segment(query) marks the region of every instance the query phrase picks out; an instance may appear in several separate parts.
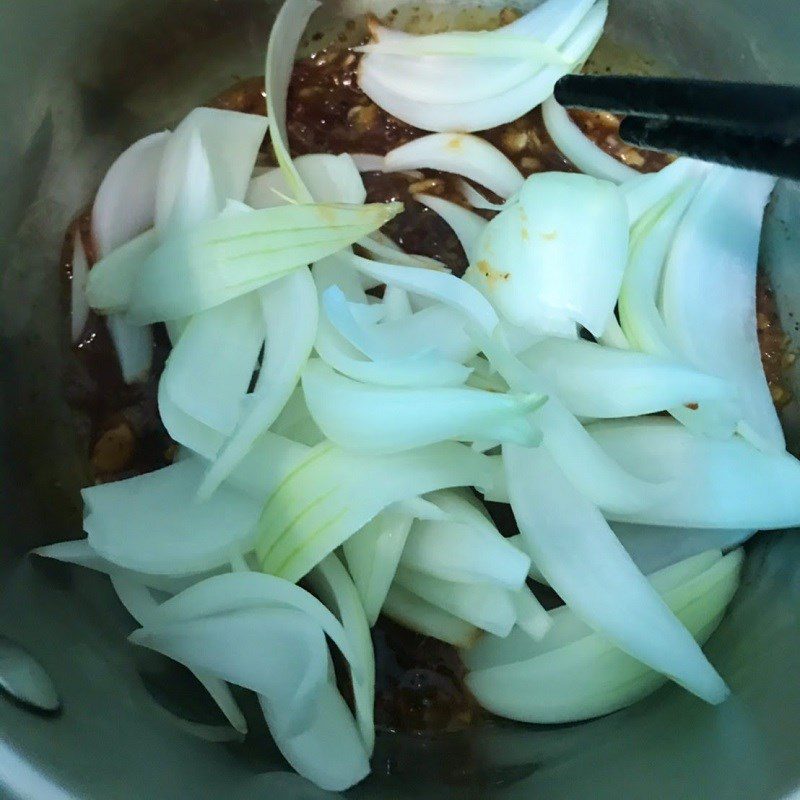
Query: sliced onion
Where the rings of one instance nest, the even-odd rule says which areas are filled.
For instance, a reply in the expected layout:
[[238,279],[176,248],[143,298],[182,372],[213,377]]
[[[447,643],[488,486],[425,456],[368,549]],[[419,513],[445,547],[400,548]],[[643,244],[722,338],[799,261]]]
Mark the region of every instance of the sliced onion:
[[[293,162],[297,172],[316,202],[360,204],[366,201],[366,191],[358,169],[352,157],[348,155],[311,154],[295,158]],[[257,209],[286,204],[286,197],[292,194],[285,174],[277,167],[250,181],[245,202],[250,206]]]
[[542,375],[571,412],[581,417],[592,418],[627,417],[663,411],[677,405],[730,398],[730,386],[724,381],[697,371],[678,362],[636,352],[605,347],[585,340],[570,341],[552,338],[535,345],[521,356],[521,360]]
[[389,591],[383,609],[387,617],[410,629],[460,648],[470,648],[480,636],[478,629],[468,623],[429,603],[406,589],[395,585]]
[[360,173],[369,172],[384,172],[384,156],[379,154],[363,153],[352,153],[351,157],[357,168]]
[[506,445],[503,452],[509,491],[515,516],[528,551],[550,584],[576,614],[621,649],[711,703],[720,703],[729,693],[724,682],[709,663],[695,641],[637,569],[596,508],[573,488],[544,449],[535,450]]
[[662,308],[668,333],[681,352],[698,368],[724,378],[737,388],[741,405],[740,432],[759,446],[777,452],[785,450],[785,440],[763,370],[756,326],[755,288],[760,236],[764,209],[775,183],[775,177],[722,167],[717,167],[711,173],[697,194],[678,228],[665,268],[663,280]]
[[238,423],[236,430],[215,461],[201,487],[200,496],[206,497],[219,486],[253,446],[256,441],[275,421],[297,385],[302,368],[310,355],[317,332],[318,310],[315,284],[308,269],[301,268],[260,290],[260,295],[263,324],[266,330],[266,347],[255,389],[250,399],[252,403]]
[[484,218],[448,200],[430,195],[421,194],[414,196],[416,200],[422,203],[441,216],[454,232],[463,248],[468,260],[472,260],[475,254],[477,242],[487,223]]
[[505,203],[495,203],[491,202],[484,197],[466,180],[460,179],[458,182],[459,190],[466,202],[474,208],[486,210],[501,211],[505,207]]
[[402,567],[397,572],[395,584],[453,615],[470,623],[476,627],[502,637],[508,635],[516,620],[517,612],[509,592],[501,587],[485,583],[450,582]]
[[89,311],[89,302],[87,298],[87,286],[89,278],[89,266],[81,235],[78,231],[74,238],[72,259],[70,291],[71,303],[71,339],[73,344],[79,341],[88,319]]
[[149,372],[152,362],[153,349],[154,343],[151,328],[131,325],[122,315],[112,314],[107,317],[106,321],[117,355],[124,381],[129,384],[144,380]]
[[569,332],[574,336],[574,323],[580,323],[597,337],[604,332],[613,313],[622,281],[628,246],[628,217],[623,195],[612,183],[587,176],[561,173],[541,173],[529,177],[517,203],[507,208],[488,223],[478,244],[476,258],[467,273],[466,278],[487,296],[505,319],[532,332],[559,335]]
[[312,197],[288,151],[286,125],[286,110],[289,85],[296,52],[302,35],[312,14],[321,4],[315,0],[288,0],[281,8],[272,26],[267,51],[265,71],[267,112],[271,141],[278,164],[285,177],[294,199],[301,203],[312,203]]
[[92,229],[98,253],[102,257],[133,239],[153,226],[159,170],[170,135],[166,130],[143,138],[124,151],[109,169],[98,190],[92,210]]
[[401,205],[390,203],[355,206],[319,205],[291,205],[219,217],[186,233],[170,237],[141,265],[130,301],[129,318],[139,324],[175,319],[191,315],[262,287],[294,269],[341,249],[379,227],[399,212]]
[[554,97],[549,97],[542,105],[542,111],[545,127],[557,148],[582,172],[597,178],[608,180],[617,183],[622,183],[639,175],[637,171],[608,154],[583,134],[579,127],[574,123],[565,109],[558,104]]
[[369,625],[374,627],[396,572],[413,520],[412,516],[404,510],[388,508],[377,516],[343,544],[343,548],[349,570],[360,596]]
[[268,500],[259,523],[258,556],[264,570],[290,580],[297,580],[388,506],[396,502],[449,486],[489,486],[494,480],[494,464],[490,459],[459,444],[448,442],[389,456],[365,456],[347,452],[326,443],[313,449],[304,464],[288,476]]
[[355,657],[351,663],[351,676],[354,699],[356,718],[368,757],[372,754],[375,742],[374,713],[375,695],[375,660],[369,625],[356,587],[336,555],[332,553],[309,574],[308,579],[313,589],[320,598],[337,616],[341,622]]
[[423,168],[436,169],[466,177],[484,186],[504,198],[510,197],[521,189],[524,179],[515,165],[499,150],[484,139],[467,134],[432,134],[411,141],[389,152],[385,158],[385,171],[392,172]]
[[465,441],[488,437],[500,441],[511,441],[532,446],[540,440],[539,432],[526,417],[545,401],[541,395],[502,395],[469,388],[432,388],[420,389],[368,386],[338,375],[320,360],[312,358],[303,371],[302,383],[309,410],[316,423],[329,439],[352,451],[368,453],[394,453],[450,439]]
[[552,621],[548,613],[528,587],[524,586],[512,594],[516,617],[515,621],[517,626],[536,641],[541,640],[552,627]]
[[[598,633],[587,632],[583,637],[555,649],[548,650],[527,660],[479,670],[468,675],[467,684],[480,703],[495,713],[518,720],[545,723],[569,722],[605,714],[631,704],[655,690],[664,681],[663,677],[614,647]],[[664,599],[698,641],[703,644],[716,628],[738,585],[743,554],[737,552],[719,560],[702,574],[663,594]],[[546,648],[548,636],[540,644]],[[485,647],[492,647],[488,638]]]
[[372,256],[396,265],[400,265],[449,273],[449,269],[435,259],[417,254],[407,254],[391,239],[380,231],[376,230],[369,236],[359,241],[358,245]]
[[205,503],[196,502],[195,496],[204,468],[202,461],[190,458],[164,469],[129,479],[86,489],[81,493],[90,515],[83,521],[91,547],[101,556],[122,567],[155,575],[183,575],[205,571],[226,562],[231,551],[238,549],[245,551],[252,542],[261,504],[232,488],[224,487]]
[[669,481],[672,490],[648,508],[626,514],[609,513],[611,519],[657,525],[698,528],[763,529],[794,527],[800,523],[800,462],[787,453],[764,453],[739,437],[723,440],[695,436],[679,425],[663,417],[643,419],[598,423],[589,427],[592,437],[612,457],[633,473],[647,480]]

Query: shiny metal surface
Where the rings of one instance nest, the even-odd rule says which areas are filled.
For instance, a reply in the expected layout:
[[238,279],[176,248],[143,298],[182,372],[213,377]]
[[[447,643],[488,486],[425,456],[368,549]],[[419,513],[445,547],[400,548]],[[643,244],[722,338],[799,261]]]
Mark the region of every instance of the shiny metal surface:
[[[34,716],[0,697],[0,796],[15,800],[151,798],[155,800],[272,798],[290,800],[331,797],[290,774],[263,732],[245,746],[203,743],[181,732],[151,699],[168,685],[173,709],[201,722],[214,718],[181,676],[153,655],[137,651],[124,641],[132,625],[100,576],[34,562],[23,555],[30,547],[79,534],[78,488],[83,478],[59,384],[67,334],[61,312],[57,264],[62,232],[71,218],[90,200],[100,175],[124,145],[145,132],[162,127],[239,76],[259,72],[273,5],[255,0],[30,0],[6,5],[0,18],[0,345],[0,492],[0,633],[22,643],[53,678],[63,701],[63,713],[51,719]],[[800,540],[789,534],[764,534],[751,547],[743,585],[729,615],[709,645],[709,653],[734,690],[733,698],[715,710],[670,686],[628,711],[578,726],[534,727],[490,722],[468,734],[425,738],[380,737],[372,778],[348,794],[360,798],[578,798],[776,800],[799,792],[800,768]],[[614,0],[610,35],[676,74],[800,83],[800,11],[796,0]],[[771,210],[764,251],[787,331],[794,337],[800,305],[800,189],[782,183]],[[800,427],[796,405],[787,414],[790,439],[797,444]],[[315,21],[322,28],[339,7],[329,2]]]

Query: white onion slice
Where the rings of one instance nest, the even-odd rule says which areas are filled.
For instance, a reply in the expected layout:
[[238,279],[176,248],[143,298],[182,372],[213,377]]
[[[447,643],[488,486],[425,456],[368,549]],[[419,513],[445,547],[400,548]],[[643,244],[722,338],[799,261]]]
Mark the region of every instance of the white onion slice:
[[456,235],[469,261],[474,258],[477,242],[487,223],[484,218],[448,200],[430,195],[421,194],[414,196],[416,200],[422,203],[441,216],[444,221],[449,225]]
[[[664,678],[616,648],[597,633],[589,633],[574,641],[526,660],[484,669],[468,674],[467,683],[480,703],[495,713],[514,719],[543,723],[564,723],[599,716],[629,705],[650,693],[664,682]],[[704,643],[716,628],[739,583],[742,554],[739,550],[720,560],[699,576],[663,594],[664,600],[683,622],[699,643]],[[545,645],[548,637],[540,644]]]
[[359,241],[358,245],[372,256],[396,265],[401,265],[448,273],[451,271],[435,259],[417,254],[408,254],[399,247],[394,241],[378,229],[369,236]]
[[699,528],[766,529],[793,527],[800,524],[800,462],[788,453],[764,453],[739,437],[722,440],[696,436],[671,420],[662,418],[643,418],[632,420],[599,423],[590,426],[589,431],[596,442],[626,469],[647,480],[669,481],[672,489],[650,507],[627,514],[608,513],[611,519],[657,525]]
[[99,256],[105,256],[153,226],[159,170],[170,133],[163,131],[145,137],[124,151],[109,169],[98,190],[92,210],[92,229]]
[[423,168],[435,169],[466,177],[484,186],[504,198],[509,198],[521,189],[524,179],[518,169],[502,152],[485,140],[472,134],[433,134],[413,140],[389,152],[385,158],[385,171],[392,172]]
[[389,590],[383,609],[387,617],[412,630],[440,640],[460,648],[470,648],[480,636],[479,630],[465,621],[431,604],[404,588],[396,585]]
[[324,443],[310,451],[306,462],[289,475],[267,501],[259,525],[258,555],[264,571],[296,581],[389,505],[431,491],[452,486],[490,486],[495,478],[493,461],[457,443],[447,442],[389,456],[367,456],[346,452],[328,443]]
[[375,694],[375,660],[369,625],[355,585],[336,555],[332,553],[307,576],[310,584],[321,600],[334,612],[341,622],[354,654],[350,667],[356,718],[367,755],[371,757],[375,742],[374,714]]
[[501,637],[507,636],[516,621],[517,613],[509,592],[501,587],[485,583],[448,582],[442,579],[411,570],[406,567],[399,567],[394,583],[435,606],[477,627]]
[[88,261],[79,230],[77,231],[74,238],[72,261],[70,289],[71,307],[71,340],[74,344],[78,342],[88,319],[89,311],[89,302],[87,298],[87,287],[89,279],[89,270]]
[[[352,157],[348,155],[311,154],[295,158],[293,162],[297,172],[316,202],[360,204],[366,201],[366,191],[358,169]],[[275,168],[251,180],[246,197],[247,204],[256,209],[284,205],[291,192],[286,176],[279,168]]]
[[182,234],[171,236],[142,264],[135,282],[129,308],[131,321],[141,324],[189,316],[264,286],[296,268],[338,251],[384,224],[401,210],[401,204],[388,203],[356,206],[334,205],[292,205],[222,216]]
[[357,168],[360,173],[369,172],[384,172],[384,156],[379,154],[361,153],[352,153],[351,157]]
[[201,460],[190,458],[161,470],[129,479],[82,490],[82,495],[90,515],[83,521],[91,547],[101,556],[122,567],[155,575],[183,575],[205,571],[226,562],[231,551],[238,549],[245,550],[252,541],[261,504],[229,487],[224,487],[205,503],[196,502],[195,496],[204,468]]
[[200,491],[201,498],[206,497],[218,487],[276,419],[297,385],[302,368],[310,355],[317,332],[318,310],[315,284],[308,269],[301,268],[262,289],[260,293],[261,308],[266,334],[265,351],[255,389],[249,398],[251,404],[240,420],[232,437],[222,450],[206,476]]
[[343,549],[349,570],[360,596],[370,628],[375,625],[395,575],[413,520],[412,516],[404,510],[389,508],[379,514],[359,531],[344,542]]
[[479,437],[533,446],[541,440],[539,432],[526,417],[545,401],[541,395],[501,395],[475,389],[442,387],[418,389],[368,386],[338,375],[320,360],[312,358],[303,371],[302,382],[307,404],[312,417],[323,432],[332,441],[355,452],[372,453],[394,453],[446,440],[471,441]]
[[315,0],[287,0],[280,9],[272,26],[268,43],[265,70],[267,111],[271,141],[278,164],[284,174],[295,200],[301,203],[312,203],[312,197],[289,154],[286,129],[286,111],[288,90],[296,52],[302,35],[312,14],[321,4]]
[[730,692],[687,630],[676,618],[633,563],[595,506],[575,491],[544,449],[535,450],[506,445],[503,453],[509,492],[516,519],[525,540],[526,548],[552,587],[581,618],[630,655],[671,678],[708,702],[720,703]]
[[552,621],[548,613],[528,587],[524,586],[512,594],[512,600],[514,604],[516,617],[516,625],[529,636],[538,641],[542,639],[552,627]]
[[494,203],[488,200],[482,195],[466,180],[460,179],[458,183],[459,190],[466,202],[474,208],[486,210],[501,211],[505,207],[505,203]]
[[759,446],[777,452],[785,450],[785,440],[763,370],[756,326],[755,289],[760,236],[764,209],[777,179],[770,176],[717,166],[711,173],[695,197],[678,229],[664,270],[661,307],[668,332],[682,354],[698,368],[726,379],[736,387],[741,405],[740,432]]
[[730,398],[731,388],[725,381],[698,371],[678,362],[632,351],[605,347],[585,340],[570,341],[552,338],[539,343],[520,356],[521,360],[542,375],[570,411],[579,417],[594,418],[627,417],[663,411],[677,405]]
[[559,150],[582,172],[597,178],[608,180],[618,184],[640,175],[637,171],[623,163],[604,151],[582,133],[579,127],[574,123],[565,109],[552,96],[542,103],[543,120],[548,133]]
[[478,244],[476,258],[465,277],[489,299],[505,319],[534,333],[561,335],[568,331],[574,337],[574,323],[580,323],[597,337],[603,333],[614,310],[624,273],[628,244],[628,216],[623,195],[614,184],[584,175],[557,173],[539,173],[528,178],[516,204],[509,206],[488,223]]

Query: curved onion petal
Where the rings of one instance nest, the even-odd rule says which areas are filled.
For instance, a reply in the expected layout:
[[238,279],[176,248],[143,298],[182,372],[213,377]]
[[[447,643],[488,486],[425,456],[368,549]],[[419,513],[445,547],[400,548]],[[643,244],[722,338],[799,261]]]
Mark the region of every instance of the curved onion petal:
[[265,351],[254,392],[249,396],[250,404],[232,436],[220,453],[205,479],[200,491],[201,498],[206,497],[218,487],[253,446],[256,441],[275,421],[297,385],[301,371],[311,352],[317,332],[318,312],[316,289],[311,273],[306,268],[301,268],[266,287],[260,291],[261,308],[266,335]]
[[[366,191],[355,162],[348,154],[335,155],[325,154],[311,154],[295,158],[293,162],[298,174],[317,203],[339,203],[360,204],[366,201]],[[286,176],[278,167],[251,180],[245,200],[249,206],[257,209],[286,204],[286,198],[291,192]]]
[[205,571],[226,562],[230,553],[235,550],[246,551],[252,544],[261,504],[246,495],[225,485],[205,503],[197,502],[195,497],[204,469],[202,461],[190,457],[164,469],[122,481],[84,489],[82,495],[90,515],[83,521],[91,547],[101,556],[122,567],[155,575],[182,575]]
[[[169,357],[161,381],[159,398],[166,398],[185,415],[226,436],[234,432],[241,413],[242,404],[250,382],[264,338],[264,326],[257,297],[249,293],[192,317]],[[193,442],[176,438],[180,432],[167,429],[174,440],[191,447]]]
[[495,480],[494,461],[461,444],[446,442],[408,452],[385,456],[367,456],[346,452],[326,442],[311,450],[304,464],[293,471],[281,484],[266,503],[258,527],[257,555],[265,571],[292,580],[298,579],[391,504],[448,486],[489,486]]
[[386,287],[383,300],[384,312],[385,321],[397,321],[411,316],[413,312],[408,294],[405,290],[395,286]]
[[557,148],[582,172],[596,178],[608,180],[618,184],[640,175],[637,171],[608,154],[583,134],[579,127],[574,123],[565,109],[558,104],[554,97],[549,97],[542,105],[542,114],[546,129]]
[[546,339],[521,355],[521,360],[539,373],[572,413],[585,418],[606,418],[635,416],[663,411],[677,405],[722,399],[730,396],[730,387],[725,381],[697,371],[678,362],[632,351],[605,347],[583,340]]
[[358,245],[372,256],[392,264],[425,269],[448,273],[451,272],[441,262],[429,257],[416,254],[409,254],[404,251],[390,238],[377,229],[369,236],[359,241]]
[[464,176],[491,190],[503,198],[511,197],[521,189],[524,179],[515,165],[499,150],[484,139],[468,134],[433,134],[413,140],[389,152],[385,158],[385,171],[392,172],[423,168],[435,169]]
[[468,260],[472,260],[475,254],[477,242],[487,223],[484,218],[459,205],[445,199],[429,195],[421,194],[414,196],[416,200],[422,203],[441,216],[454,232],[463,248]]
[[172,228],[181,229],[211,217],[222,210],[229,199],[240,201],[244,199],[259,149],[267,129],[267,120],[261,116],[225,110],[202,107],[194,110],[181,122],[167,142],[161,163],[155,202],[155,227],[163,237]]
[[413,294],[417,294],[439,301],[461,312],[488,335],[492,333],[499,321],[496,313],[489,302],[472,286],[450,274],[435,272],[428,269],[413,268],[373,261],[357,256],[352,256],[352,263],[356,270],[371,277],[380,283],[398,286]]
[[711,703],[719,703],[728,695],[728,689],[684,626],[678,621],[634,564],[594,505],[576,492],[544,449],[535,450],[506,445],[503,454],[510,497],[515,516],[529,553],[550,584],[576,614],[621,649]]
[[[479,670],[468,675],[467,684],[480,703],[493,712],[509,718],[540,723],[562,723],[599,716],[629,705],[654,691],[665,679],[611,644],[598,633],[587,632],[583,637],[525,660]],[[704,643],[716,628],[738,585],[742,559],[741,550],[720,560],[698,576],[661,595],[699,643]],[[540,644],[546,648],[548,636]]]
[[122,315],[112,314],[107,317],[106,322],[120,365],[121,372],[126,383],[130,384],[145,379],[152,365],[153,345],[153,338],[151,328],[131,325]]
[[[120,601],[135,620],[142,626],[149,624],[157,617],[159,606],[148,588],[126,576],[111,574],[111,583]],[[240,734],[246,734],[248,729],[246,720],[226,682],[204,672],[192,670],[198,680],[208,692],[234,730]]]
[[394,453],[446,440],[473,440],[477,438],[488,438],[499,441],[510,441],[532,446],[540,440],[539,432],[526,417],[545,401],[541,395],[502,395],[469,388],[438,387],[421,389],[380,387],[361,384],[339,375],[318,359],[311,359],[303,371],[302,383],[309,410],[316,423],[329,439],[353,451],[368,453]]
[[343,547],[348,569],[358,590],[370,628],[375,625],[395,575],[413,520],[412,515],[393,508],[389,508],[379,514],[359,531],[344,542]]
[[424,600],[403,587],[393,585],[389,591],[383,609],[384,615],[410,629],[460,648],[470,648],[480,636],[480,631],[469,623]]
[[124,151],[109,169],[98,190],[92,209],[92,229],[98,253],[101,257],[108,254],[153,226],[159,170],[170,134],[166,130],[143,138]]
[[332,553],[316,567],[308,576],[309,583],[321,600],[336,613],[343,626],[354,653],[354,658],[351,662],[351,677],[357,721],[368,757],[372,754],[375,742],[374,713],[375,693],[375,660],[369,625],[357,590],[352,580],[336,555]]
[[401,210],[402,204],[388,203],[355,206],[335,205],[290,205],[222,216],[188,231],[170,237],[141,265],[130,300],[129,318],[139,324],[175,319],[191,315],[262,287],[296,268],[338,251],[384,224]]
[[717,166],[711,173],[697,194],[678,228],[664,270],[661,307],[668,332],[682,354],[698,368],[726,379],[736,387],[741,405],[740,432],[759,446],[777,452],[785,449],[785,440],[763,370],[756,326],[755,288],[760,236],[764,209],[777,179],[770,176]]
[[508,635],[516,621],[517,613],[511,597],[511,593],[499,586],[486,583],[451,582],[400,566],[395,579],[395,585],[404,588],[417,596],[478,628],[502,637]]
[[284,174],[294,199],[300,203],[312,203],[312,197],[288,151],[286,127],[286,111],[288,90],[296,52],[302,35],[312,14],[321,4],[315,0],[287,0],[280,9],[272,26],[267,50],[265,70],[267,112],[271,142],[279,166]]
[[351,157],[357,168],[360,173],[369,172],[384,172],[384,156],[379,154],[359,153],[352,153]]
[[546,610],[527,586],[523,587],[512,594],[516,617],[515,621],[517,626],[529,636],[538,641],[546,635],[552,626],[552,621]]
[[[546,66],[510,88],[498,91],[489,88],[485,96],[479,99],[462,102],[457,93],[466,85],[471,93],[476,94],[475,86],[482,87],[482,79],[453,83],[431,69],[427,80],[450,88],[450,99],[438,99],[434,102],[422,102],[392,88],[392,79],[397,71],[396,58],[371,53],[362,60],[359,73],[359,86],[378,105],[405,122],[425,130],[438,131],[469,131],[484,130],[516,119],[529,111],[551,95],[555,82],[569,70],[568,66]],[[588,56],[601,35],[607,12],[607,2],[602,0],[593,6],[573,28],[560,49],[563,57],[570,64],[581,64]],[[508,70],[495,67],[494,74],[507,75]],[[487,65],[482,63],[480,71],[488,75]],[[592,3],[584,1],[581,5],[585,8]],[[510,25],[506,30],[510,32],[514,30]]]
[[532,332],[556,335],[574,334],[574,323],[580,323],[597,337],[603,333],[613,312],[621,286],[628,248],[628,217],[623,195],[614,184],[584,175],[557,173],[539,173],[528,178],[517,202],[499,213],[486,227],[477,247],[477,255],[466,276],[493,304],[505,319]]
[[764,453],[739,437],[723,440],[695,436],[671,420],[662,418],[643,418],[632,420],[597,423],[588,429],[595,441],[626,469],[647,480],[669,481],[672,490],[648,508],[626,514],[608,513],[610,519],[656,525],[698,528],[763,529],[794,527],[800,523],[800,462],[788,453]]
[[474,208],[486,210],[499,211],[504,209],[506,203],[493,203],[480,194],[469,182],[463,179],[459,179],[458,184],[459,190],[462,196],[467,203]]
[[88,319],[89,311],[89,301],[87,297],[87,287],[89,279],[89,266],[81,235],[77,233],[74,238],[73,252],[71,263],[71,278],[70,287],[71,309],[71,340],[74,344],[78,342]]

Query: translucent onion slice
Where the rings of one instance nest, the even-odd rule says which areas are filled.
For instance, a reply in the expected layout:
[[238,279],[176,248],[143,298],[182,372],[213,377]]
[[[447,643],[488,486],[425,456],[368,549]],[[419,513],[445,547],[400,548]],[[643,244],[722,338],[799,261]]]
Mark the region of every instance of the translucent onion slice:
[[404,588],[395,585],[389,590],[383,610],[387,617],[410,629],[460,648],[470,648],[480,636],[480,631],[465,621],[431,604]]
[[477,242],[487,223],[485,219],[463,207],[445,199],[429,195],[421,194],[414,196],[416,200],[422,203],[441,216],[454,232],[463,248],[468,260],[472,260],[475,255]]
[[637,171],[608,154],[583,134],[579,127],[574,123],[565,109],[551,96],[542,103],[542,113],[545,127],[557,148],[582,172],[597,178],[611,181],[615,183],[622,183],[639,175]]
[[581,324],[597,337],[604,332],[613,313],[622,281],[628,249],[628,215],[623,195],[614,184],[587,176],[559,173],[539,173],[528,178],[516,204],[507,208],[488,223],[478,244],[476,259],[466,274],[467,280],[486,296],[505,319],[534,333],[574,336],[574,323]]
[[200,491],[200,498],[208,497],[242,460],[260,437],[276,420],[298,383],[301,371],[311,352],[317,332],[318,308],[315,284],[308,269],[301,268],[260,290],[260,311],[263,316],[262,325],[266,332],[266,346],[254,392],[249,396],[250,404],[241,418],[232,437],[223,448],[204,481]]
[[[191,319],[169,357],[161,379],[160,398],[167,397],[171,403],[186,415],[225,436],[232,434],[240,418],[243,401],[252,377],[264,338],[264,327],[257,296],[249,293],[196,315]],[[179,439],[168,429],[174,440],[191,448],[192,442]]]
[[633,416],[663,411],[677,405],[725,399],[731,397],[731,387],[724,380],[697,371],[679,362],[632,351],[606,347],[583,340],[570,341],[552,338],[539,343],[520,356],[521,360],[542,375],[570,411],[580,417],[593,418],[609,418]]
[[[267,120],[262,116],[204,107],[195,109],[181,122],[167,142],[160,168],[155,206],[155,226],[162,236],[171,230],[189,227],[222,211],[227,200],[244,200],[257,155],[267,129]],[[191,211],[198,203],[203,207],[200,211]]]
[[[375,103],[408,124],[430,131],[475,131],[484,130],[516,119],[532,109],[552,94],[555,82],[570,69],[560,66],[547,66],[511,88],[495,93],[490,89],[484,98],[465,102],[451,99],[466,84],[475,85],[475,81],[460,82],[456,85],[450,84],[451,94],[450,101],[423,102],[411,99],[391,87],[391,76],[397,69],[390,60],[391,66],[375,65],[376,54],[371,54],[362,60],[359,76],[359,86]],[[571,64],[579,65],[588,57],[601,35],[607,12],[607,2],[601,0],[592,7],[570,34],[560,49],[563,57]],[[440,85],[448,85],[448,80],[443,80]],[[436,77],[437,85],[442,78]]]
[[663,417],[643,419],[598,423],[589,427],[592,437],[608,454],[633,473],[647,480],[669,480],[672,490],[647,509],[627,514],[609,513],[611,519],[657,525],[697,528],[766,529],[793,527],[800,523],[800,462],[788,453],[764,453],[739,437],[723,440],[695,436],[679,425]]
[[151,328],[131,325],[122,315],[112,314],[107,317],[106,322],[120,365],[121,372],[126,383],[131,384],[145,379],[151,367],[154,343]]
[[102,257],[138,236],[153,226],[159,170],[170,134],[165,130],[143,138],[124,151],[109,169],[98,190],[92,210],[92,229],[98,253]]
[[482,138],[468,134],[433,134],[415,139],[389,152],[385,158],[385,171],[392,172],[424,168],[436,169],[462,176],[473,180],[504,198],[509,198],[521,189],[524,179],[515,165],[498,149]]
[[210,222],[167,240],[141,265],[130,300],[129,317],[138,324],[182,318],[212,307],[259,288],[300,266],[305,265],[343,248],[385,223],[401,210],[401,204],[389,203],[357,206],[331,205],[292,205],[218,217]]
[[526,417],[545,402],[544,396],[499,394],[468,388],[441,387],[420,389],[379,387],[361,384],[339,375],[318,359],[311,359],[303,370],[302,383],[309,410],[314,420],[326,436],[334,442],[355,452],[370,453],[394,453],[446,440],[470,441],[480,438],[514,442],[534,447],[540,440],[540,433]]
[[155,575],[182,575],[203,572],[226,562],[232,550],[245,552],[252,544],[261,504],[231,487],[224,487],[204,504],[194,498],[204,470],[203,461],[190,457],[161,470],[132,478],[83,490],[82,494],[89,516],[83,521],[90,545],[99,555],[122,567]]
[[87,298],[87,286],[89,278],[89,270],[88,261],[80,233],[75,233],[71,265],[71,281],[70,286],[71,308],[71,340],[73,344],[79,341],[88,319],[89,311],[89,302]]
[[336,555],[332,553],[309,574],[308,581],[318,596],[337,616],[341,622],[350,643],[355,658],[350,663],[356,718],[368,757],[372,754],[375,742],[374,713],[375,695],[375,660],[369,625],[357,590],[352,580]]
[[625,652],[711,703],[720,703],[729,693],[724,682],[709,663],[688,631],[676,618],[633,563],[595,506],[576,492],[544,449],[535,450],[506,445],[503,453],[509,492],[515,516],[529,553],[550,584],[576,614]]
[[287,0],[280,9],[271,29],[266,58],[265,72],[267,112],[271,142],[279,166],[284,174],[294,199],[300,203],[312,203],[312,197],[290,155],[288,150],[286,126],[286,109],[289,85],[296,52],[301,38],[311,16],[321,3],[314,0]]
[[[311,154],[295,158],[293,162],[297,172],[316,202],[323,203],[337,203],[360,204],[366,201],[366,191],[357,166],[350,155]],[[291,189],[283,172],[278,167],[251,180],[245,200],[248,205],[257,209],[285,205],[287,196],[291,196]]]
[[481,629],[502,637],[508,635],[516,620],[517,612],[511,597],[511,593],[499,586],[483,583],[450,582],[420,572],[416,572],[405,567],[399,567],[394,584],[405,589],[431,604]]
[[394,264],[448,273],[451,272],[443,264],[435,259],[417,254],[409,254],[404,251],[390,238],[377,229],[369,236],[359,241],[358,245],[369,254],[381,260]]
[[[635,702],[653,691],[665,681],[663,677],[614,647],[598,633],[590,633],[576,641],[527,660],[469,673],[467,684],[480,703],[493,712],[511,718],[530,722],[555,723],[575,721],[605,714]],[[701,575],[662,596],[698,642],[704,643],[716,628],[739,583],[742,553],[738,551],[720,560]]]
[[[759,446],[777,452],[785,450],[785,440],[763,370],[756,327],[755,284],[763,213],[776,179],[770,176],[717,166],[711,173],[695,197],[678,229],[664,270],[661,307],[668,332],[680,351],[698,368],[726,379],[737,388],[741,405],[740,432]],[[711,304],[708,298],[719,298]]]
[[529,636],[538,641],[542,639],[552,627],[552,621],[546,610],[527,586],[523,587],[511,595],[516,617],[515,621],[517,626]]
[[359,531],[344,542],[343,549],[349,571],[358,590],[370,628],[375,625],[395,575],[413,520],[412,516],[404,510],[389,508],[379,514]]
[[466,202],[474,208],[486,210],[501,211],[505,207],[505,203],[494,203],[488,200],[482,195],[466,180],[460,179],[458,183],[459,190]]
[[258,527],[257,553],[264,570],[290,580],[299,579],[331,552],[391,504],[448,486],[489,486],[495,478],[493,461],[463,445],[448,442],[389,456],[367,456],[346,452],[326,442],[311,450],[304,464],[294,470],[275,491],[265,505]]
[[351,157],[357,168],[360,173],[369,172],[384,172],[384,156],[379,154],[359,153],[352,153]]

